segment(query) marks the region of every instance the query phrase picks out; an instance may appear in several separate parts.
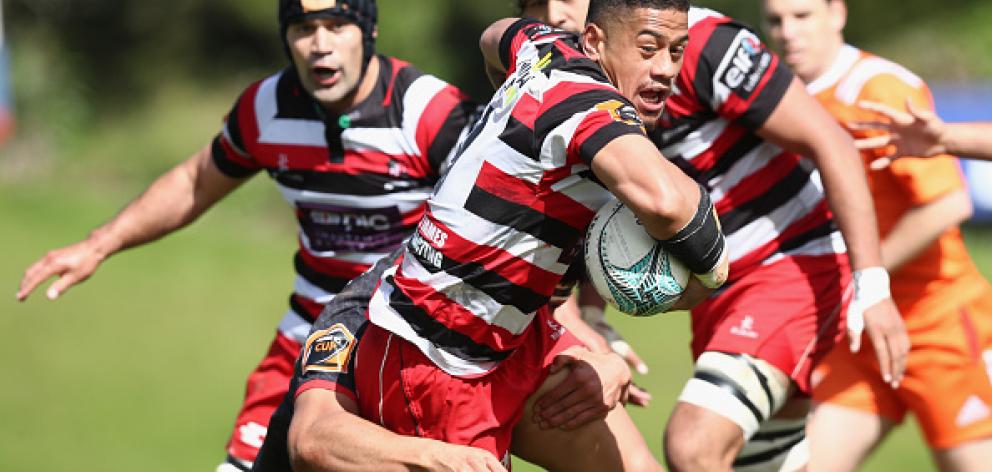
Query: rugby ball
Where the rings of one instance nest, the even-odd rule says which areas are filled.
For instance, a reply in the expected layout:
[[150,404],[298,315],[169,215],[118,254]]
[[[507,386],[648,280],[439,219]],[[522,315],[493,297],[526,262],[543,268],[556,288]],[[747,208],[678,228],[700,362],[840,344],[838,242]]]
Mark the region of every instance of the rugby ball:
[[666,252],[660,243],[649,235],[633,213],[621,201],[615,200],[601,207],[588,227],[584,248],[584,260],[591,281],[601,296],[620,311],[633,316],[649,316],[668,311],[684,292],[690,276],[689,270],[679,261]]

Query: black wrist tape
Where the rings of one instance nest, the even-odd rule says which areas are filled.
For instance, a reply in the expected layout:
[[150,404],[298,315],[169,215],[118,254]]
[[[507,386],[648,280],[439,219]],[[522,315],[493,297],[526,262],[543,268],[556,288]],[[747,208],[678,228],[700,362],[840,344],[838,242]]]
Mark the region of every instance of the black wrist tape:
[[686,226],[670,239],[661,241],[664,248],[687,266],[692,273],[705,274],[714,268],[719,261],[725,247],[724,236],[720,230],[713,209],[713,204],[706,189],[700,186],[700,201],[696,212],[692,219]]

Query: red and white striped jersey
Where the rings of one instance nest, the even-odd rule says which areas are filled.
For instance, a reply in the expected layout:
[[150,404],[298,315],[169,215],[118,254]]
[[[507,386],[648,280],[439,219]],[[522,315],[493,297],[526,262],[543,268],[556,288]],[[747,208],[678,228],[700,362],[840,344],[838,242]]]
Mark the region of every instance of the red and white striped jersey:
[[575,256],[577,244],[597,209],[611,198],[609,191],[593,180],[589,162],[600,149],[618,136],[645,132],[633,106],[616,91],[598,66],[579,51],[576,36],[528,19],[513,23],[500,42],[500,56],[510,73],[470,133],[464,146],[428,201],[428,209],[398,264],[386,272],[370,304],[369,320],[413,343],[442,369],[456,376],[486,373],[517,348],[539,309],[544,309],[557,284]]
[[299,249],[295,256],[296,278],[290,304],[298,319],[293,323],[293,337],[306,336],[310,323],[344,285],[392,250],[411,234],[424,212],[426,200],[459,139],[463,138],[476,107],[456,88],[397,59],[379,56],[380,72],[374,91],[367,99],[338,116],[329,115],[304,91],[294,70],[289,68],[254,84],[242,94],[227,117],[223,131],[213,142],[213,159],[220,170],[231,177],[246,177],[264,169],[269,173],[288,202],[294,207],[299,224]]
[[691,40],[685,53],[683,68],[676,80],[676,90],[667,102],[661,121],[651,136],[664,155],[709,190],[721,220],[730,262],[730,282],[739,279],[758,267],[786,256],[844,253],[846,249],[828,208],[819,174],[811,161],[763,140],[756,133],[778,105],[793,78],[791,71],[745,26],[712,10],[692,8],[689,15]]

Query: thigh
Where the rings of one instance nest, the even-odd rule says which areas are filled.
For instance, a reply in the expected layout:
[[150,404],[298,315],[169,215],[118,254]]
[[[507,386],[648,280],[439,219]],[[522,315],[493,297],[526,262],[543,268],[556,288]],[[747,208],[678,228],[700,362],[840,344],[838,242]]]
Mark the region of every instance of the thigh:
[[974,320],[992,316],[987,300],[978,300],[947,312],[940,316],[921,333],[910,332],[913,345],[905,379],[898,392],[904,402],[917,418],[929,445],[934,449],[946,449],[977,440],[992,437],[992,390],[984,354],[990,346],[981,346],[987,335]]
[[770,363],[791,378],[801,392],[809,393],[809,376],[813,366],[819,362],[836,343],[842,333],[843,311],[846,302],[844,289],[850,277],[847,267],[833,256],[787,258],[755,270],[734,281],[732,285],[692,311],[693,338],[692,345],[695,357],[706,351],[747,354]]
[[827,403],[814,405],[807,427],[807,440],[810,455],[808,471],[813,472],[845,472],[857,470],[861,464],[895,425],[895,421],[867,412]]
[[487,450],[503,461],[508,456],[513,430],[521,418],[525,403],[545,380],[547,370],[557,353],[580,343],[554,321],[545,309],[538,315],[521,345],[494,369],[484,375],[472,377],[457,377],[441,370],[413,344],[374,325],[370,326],[359,347],[356,360],[359,366],[356,377],[361,415],[397,433],[434,439],[454,444],[473,446]]
[[614,408],[605,419],[587,424],[574,430],[542,429],[532,420],[534,404],[541,394],[551,389],[566,377],[567,372],[563,371],[548,378],[526,403],[522,419],[513,431],[512,452],[519,457],[550,471],[596,472],[601,471],[661,471],[661,466],[652,455],[644,439],[623,407]]

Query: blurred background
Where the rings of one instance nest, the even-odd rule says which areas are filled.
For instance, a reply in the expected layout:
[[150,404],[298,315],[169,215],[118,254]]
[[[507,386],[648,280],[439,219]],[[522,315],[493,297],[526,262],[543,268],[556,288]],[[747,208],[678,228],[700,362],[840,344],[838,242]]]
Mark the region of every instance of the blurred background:
[[[260,359],[285,308],[292,281],[291,254],[296,243],[292,215],[267,177],[257,177],[190,227],[160,242],[109,260],[92,280],[70,291],[54,304],[37,293],[23,305],[13,300],[23,269],[48,249],[74,242],[112,215],[156,177],[210,140],[243,87],[287,64],[277,34],[275,0],[173,0],[169,2],[126,2],[122,0],[0,0],[0,294],[0,362],[0,471],[143,471],[212,470],[219,461],[242,395],[244,378]],[[850,0],[849,41],[905,65],[934,85],[938,109],[945,119],[992,119],[992,2],[976,0]],[[512,14],[512,0],[381,0],[378,51],[405,59],[485,100],[490,92],[477,49],[478,34],[491,20]],[[655,395],[651,408],[630,411],[658,455],[663,424],[691,368],[685,314],[648,319],[614,318],[652,368],[649,375],[635,379]],[[911,421],[868,463],[866,470],[932,470],[928,456]],[[976,223],[968,229],[968,242],[982,270],[992,276],[992,234]],[[697,1],[758,26],[756,1]],[[992,186],[973,185],[977,204],[992,208]],[[992,181],[987,166],[967,169],[976,183]],[[514,470],[534,470],[518,462]]]

